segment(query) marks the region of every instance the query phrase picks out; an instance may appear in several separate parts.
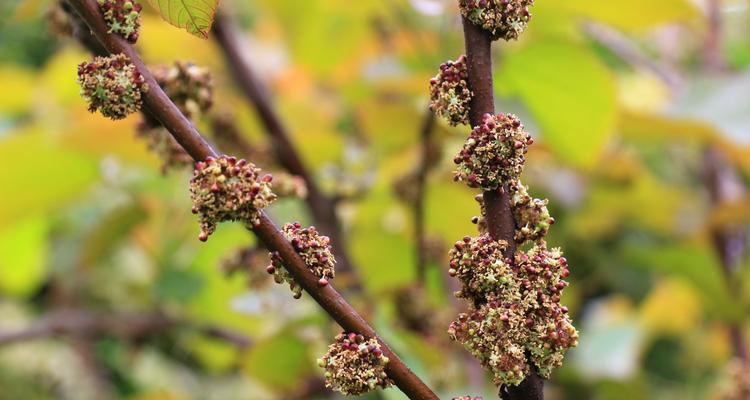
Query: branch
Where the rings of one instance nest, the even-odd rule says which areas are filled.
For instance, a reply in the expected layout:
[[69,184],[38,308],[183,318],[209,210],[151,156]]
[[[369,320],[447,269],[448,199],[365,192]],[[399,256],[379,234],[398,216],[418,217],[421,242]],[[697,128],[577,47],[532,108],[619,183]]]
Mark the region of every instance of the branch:
[[414,208],[414,219],[417,250],[417,262],[416,267],[417,279],[421,284],[425,284],[427,257],[425,225],[425,211],[426,181],[428,172],[430,168],[431,148],[431,144],[430,139],[434,130],[436,119],[432,111],[428,109],[425,115],[420,135],[421,143],[421,157],[416,176],[416,192]]
[[274,147],[279,163],[292,174],[301,177],[306,184],[308,192],[306,200],[316,225],[320,232],[330,237],[337,262],[337,270],[349,276],[353,288],[358,290],[362,288],[359,278],[352,267],[336,212],[334,202],[323,193],[297,151],[292,141],[288,129],[282,121],[272,103],[267,90],[248,59],[243,56],[244,48],[236,28],[227,15],[218,12],[212,30],[217,42],[225,57],[232,73],[241,90],[254,107]]
[[704,64],[707,69],[712,72],[719,72],[724,71],[726,67],[726,63],[722,55],[721,48],[721,29],[722,25],[721,8],[721,0],[707,0],[708,25],[707,36],[704,45]]
[[[472,126],[481,124],[483,115],[487,113],[494,114],[493,78],[492,69],[491,38],[487,33],[464,17],[462,17],[467,60],[468,78],[469,87],[474,95],[470,106],[469,115]],[[486,222],[489,234],[496,240],[503,240],[507,242],[508,246],[504,254],[506,258],[513,259],[516,248],[514,237],[515,223],[512,212],[508,187],[504,186],[495,191],[487,191],[483,194],[486,213]],[[533,371],[519,386],[506,386],[501,389],[501,398],[507,400],[543,400],[543,380]]]
[[[367,337],[377,338],[380,342],[384,353],[390,360],[385,369],[387,374],[410,399],[439,399],[401,360],[377,335],[375,331],[331,285],[319,286],[317,277],[310,273],[304,262],[284,236],[265,212],[260,212],[259,223],[252,229],[260,240],[269,248],[279,253],[288,271],[299,285],[346,331],[359,333]],[[95,36],[110,53],[125,53],[138,69],[150,87],[149,91],[143,94],[145,107],[170,131],[175,138],[196,161],[218,156],[214,149],[209,146],[196,129],[171,101],[156,83],[152,75],[131,45],[121,37],[109,34],[95,0],[67,0],[89,27]]]

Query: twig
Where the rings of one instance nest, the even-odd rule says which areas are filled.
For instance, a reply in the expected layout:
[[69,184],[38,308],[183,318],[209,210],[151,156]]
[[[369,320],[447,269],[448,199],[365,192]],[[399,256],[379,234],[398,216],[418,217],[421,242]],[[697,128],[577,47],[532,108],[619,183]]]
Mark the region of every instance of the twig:
[[420,133],[421,147],[421,157],[416,176],[416,193],[414,207],[414,216],[415,232],[417,251],[417,260],[416,269],[417,281],[424,286],[426,275],[427,253],[426,244],[425,215],[426,179],[430,167],[431,147],[430,139],[434,130],[435,124],[435,117],[432,111],[428,109],[424,118]]
[[[317,277],[310,273],[303,260],[295,251],[290,243],[265,212],[261,212],[258,224],[252,228],[259,239],[269,248],[279,253],[288,271],[295,281],[346,331],[359,333],[367,337],[377,338],[380,342],[384,353],[390,360],[385,369],[387,374],[410,399],[439,399],[436,395],[415,375],[376,333],[373,329],[331,285],[320,286]],[[156,83],[152,75],[131,45],[119,36],[110,35],[95,0],[67,0],[89,27],[95,36],[111,54],[123,53],[129,57],[149,85],[151,90],[143,94],[145,107],[154,115],[196,161],[218,156],[214,149],[210,147],[197,130],[171,101]]]
[[706,69],[712,72],[720,72],[726,69],[726,63],[722,55],[721,48],[721,29],[722,25],[721,8],[721,0],[709,0],[705,3],[707,7],[708,27],[706,39],[704,43],[704,64]]
[[[717,149],[712,147],[706,150],[704,158],[704,181],[714,207],[719,207],[723,205],[743,198],[746,190],[736,172],[728,163],[723,154]],[[737,297],[739,289],[737,283],[733,278],[735,270],[739,266],[746,251],[747,230],[742,227],[731,226],[727,227],[716,227],[712,233],[715,248],[719,255],[727,289],[733,297]],[[735,356],[744,360],[748,360],[748,349],[744,337],[741,323],[733,322],[729,324],[729,332]]]
[[291,173],[302,178],[307,186],[308,193],[306,200],[318,230],[330,237],[337,262],[337,272],[349,275],[345,280],[351,283],[352,288],[361,290],[361,283],[352,266],[336,212],[334,202],[323,193],[295,148],[288,130],[272,104],[267,90],[248,59],[242,55],[245,51],[236,28],[228,17],[222,13],[218,13],[214,22],[212,30],[217,41],[241,90],[252,104],[265,129],[266,133],[271,141],[280,164]]
[[[470,106],[469,115],[472,126],[481,125],[483,115],[487,113],[495,114],[494,104],[492,66],[491,39],[487,33],[462,16],[467,61],[468,75],[468,84],[474,95]],[[483,194],[486,213],[486,222],[489,234],[496,240],[503,240],[508,243],[504,256],[513,260],[516,247],[514,237],[515,223],[511,209],[509,188],[505,185],[495,191],[487,191]],[[543,381],[533,370],[526,379],[518,386],[504,386],[500,392],[501,398],[508,400],[543,400]]]

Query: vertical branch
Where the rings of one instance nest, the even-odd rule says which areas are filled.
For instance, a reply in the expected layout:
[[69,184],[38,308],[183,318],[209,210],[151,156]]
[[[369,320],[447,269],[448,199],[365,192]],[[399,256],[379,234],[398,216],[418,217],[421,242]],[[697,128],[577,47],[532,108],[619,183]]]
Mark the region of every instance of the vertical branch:
[[721,0],[708,0],[706,5],[707,7],[707,16],[708,20],[707,35],[704,45],[704,63],[706,68],[710,71],[715,72],[719,72],[725,69],[726,65],[721,53],[721,27],[722,23],[721,12]]
[[415,235],[417,251],[417,261],[416,265],[417,281],[424,286],[426,275],[427,253],[426,245],[425,214],[426,180],[430,166],[431,148],[431,144],[430,140],[435,126],[435,117],[432,111],[428,109],[425,115],[420,134],[421,146],[421,157],[419,166],[417,171],[415,204],[414,205],[414,213]]
[[266,133],[271,141],[280,164],[291,173],[302,178],[306,184],[308,192],[306,199],[311,213],[319,231],[329,236],[333,246],[339,272],[349,276],[353,288],[358,289],[362,286],[352,267],[333,201],[323,193],[295,148],[288,130],[282,121],[273,105],[265,87],[247,58],[243,56],[243,47],[237,31],[228,16],[218,13],[212,29],[217,42],[227,61],[231,71],[241,90],[251,103],[264,127]]
[[[469,88],[474,94],[470,107],[469,115],[472,126],[480,125],[484,113],[495,114],[494,104],[492,66],[491,39],[487,33],[462,16],[467,62]],[[509,244],[505,252],[506,258],[513,258],[515,251],[515,244],[514,237],[515,223],[511,209],[509,192],[507,184],[495,191],[487,191],[483,193],[486,216],[486,222],[489,233],[495,240],[504,240]],[[500,393],[502,399],[511,400],[543,400],[543,380],[533,371],[519,386],[503,386]]]
[[[716,207],[739,200],[744,196],[746,191],[740,179],[719,150],[713,147],[706,150],[704,162],[704,181],[709,193],[712,204]],[[747,230],[742,227],[732,226],[714,227],[712,234],[715,248],[720,258],[727,289],[733,297],[737,297],[739,288],[737,283],[733,278],[736,270],[746,252]],[[745,342],[741,322],[732,322],[729,326],[729,333],[735,357],[748,360],[748,348]]]

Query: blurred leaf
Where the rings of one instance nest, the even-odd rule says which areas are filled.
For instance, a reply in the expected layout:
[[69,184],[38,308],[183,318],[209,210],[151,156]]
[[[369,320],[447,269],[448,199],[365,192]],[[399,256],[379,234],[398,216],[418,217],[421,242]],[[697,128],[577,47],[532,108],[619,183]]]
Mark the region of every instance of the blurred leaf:
[[4,140],[0,140],[0,157],[6,165],[13,166],[0,176],[0,187],[6,195],[0,199],[0,228],[17,218],[33,214],[41,214],[62,206],[67,201],[80,196],[83,192],[97,177],[97,169],[95,161],[58,144],[48,136],[35,132],[20,132]]
[[506,94],[517,95],[532,112],[541,128],[545,144],[561,159],[580,167],[591,167],[598,158],[614,127],[617,114],[617,99],[616,83],[612,74],[600,60],[586,47],[568,42],[536,41],[509,55],[504,59],[496,80],[503,83],[497,87]]
[[162,300],[174,301],[182,303],[190,301],[200,295],[201,291],[204,287],[204,283],[202,277],[194,272],[175,269],[168,269],[160,276],[154,284],[154,290],[156,297]]
[[[640,306],[640,318],[644,327],[651,332],[669,334],[682,334],[695,327],[702,315],[702,308],[695,289],[683,281],[675,279],[666,279],[659,283],[649,294]],[[679,312],[675,312],[674,306],[679,304]]]
[[647,0],[630,0],[626,1],[606,0],[593,1],[589,0],[567,0],[559,2],[559,7],[563,8],[585,17],[609,24],[622,29],[631,30],[641,30],[672,22],[699,21],[703,19],[703,15],[694,2],[687,0],[661,0],[657,1]]
[[209,338],[202,334],[196,334],[190,336],[184,345],[185,348],[196,357],[207,370],[212,373],[219,373],[226,372],[236,364],[238,357],[238,352],[236,347],[226,342],[215,339]]
[[164,20],[177,27],[182,28],[194,35],[206,39],[214,19],[219,0],[149,0],[149,2],[160,14]]
[[92,267],[95,263],[103,258],[112,254],[115,248],[132,230],[136,226],[145,221],[147,217],[147,213],[143,205],[136,203],[132,203],[117,209],[109,213],[88,233],[84,241],[84,248],[80,256],[81,265],[87,267]]
[[0,96],[0,115],[15,115],[30,111],[31,107],[31,102],[35,84],[35,79],[34,75],[31,71],[16,66],[8,65],[0,65],[0,85],[3,89],[6,95]]
[[34,216],[4,228],[0,233],[0,292],[17,297],[26,297],[34,293],[43,282],[46,274],[46,265],[48,253],[47,242],[48,225],[46,219],[41,216]]
[[270,338],[255,343],[242,360],[242,365],[244,372],[257,379],[271,388],[283,390],[289,390],[298,386],[303,379],[312,373],[313,369],[308,354],[308,344],[291,332],[274,333]]

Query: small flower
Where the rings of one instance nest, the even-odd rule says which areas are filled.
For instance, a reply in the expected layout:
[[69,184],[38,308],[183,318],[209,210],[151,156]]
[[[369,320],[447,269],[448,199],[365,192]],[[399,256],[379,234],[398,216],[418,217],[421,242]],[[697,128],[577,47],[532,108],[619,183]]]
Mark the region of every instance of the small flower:
[[[312,274],[319,278],[319,285],[326,286],[335,276],[335,260],[330,244],[330,239],[326,236],[319,235],[315,227],[302,228],[301,224],[296,222],[285,224],[282,230],[285,236],[295,250],[300,256]],[[270,253],[271,262],[266,271],[274,275],[274,280],[278,283],[288,282],[295,298],[301,297],[302,290],[283,266],[283,261],[279,253],[274,251]]]
[[159,125],[153,126],[144,120],[139,123],[136,129],[137,136],[143,138],[146,142],[149,149],[157,155],[162,162],[162,173],[166,174],[167,171],[172,168],[178,169],[192,164],[194,160],[190,156],[174,138],[167,129]]
[[438,74],[430,80],[430,109],[438,115],[448,120],[451,125],[455,126],[459,124],[469,124],[469,105],[472,99],[473,95],[468,86],[468,72],[464,54],[455,61],[448,61],[440,65],[440,70]]
[[108,33],[114,33],[121,36],[131,43],[135,43],[139,36],[141,5],[132,0],[98,0],[99,7],[109,28]]
[[386,388],[393,384],[385,372],[385,367],[390,360],[383,353],[379,343],[375,338],[365,339],[363,335],[352,333],[342,333],[337,336],[334,343],[330,345],[328,351],[322,358],[318,359],[318,365],[326,370],[325,375],[326,386],[345,395],[359,395],[373,390],[377,387]]
[[234,157],[222,156],[218,158],[209,157],[204,161],[196,163],[193,177],[190,183],[190,191],[193,204],[193,213],[198,214],[201,228],[199,239],[204,242],[214,230],[219,222],[228,221],[241,221],[250,226],[258,224],[260,212],[275,200],[276,196],[271,190],[272,175],[259,176],[260,169],[242,159],[238,160]]
[[536,241],[544,238],[549,231],[550,225],[554,224],[555,220],[551,217],[547,208],[548,200],[533,198],[528,193],[528,188],[522,184],[519,180],[513,180],[509,185],[511,196],[511,206],[516,224],[516,228],[514,238],[517,244],[523,244],[530,241]]
[[722,386],[716,395],[711,398],[714,400],[746,400],[750,398],[750,362],[740,359],[735,359],[729,363],[725,379]]
[[303,199],[307,197],[308,192],[306,183],[301,177],[281,171],[279,172],[274,172],[274,183],[275,191],[280,198],[296,198]]
[[176,61],[174,65],[170,67],[164,66],[158,66],[151,69],[156,80],[169,97],[188,118],[195,119],[208,110],[213,103],[213,82],[211,74],[207,68],[198,66],[190,62],[182,61]]
[[459,7],[462,14],[474,24],[481,27],[489,32],[494,40],[501,38],[505,40],[517,39],[520,34],[525,30],[531,17],[529,7],[533,5],[534,0],[459,0]]
[[495,116],[485,113],[482,123],[474,128],[459,154],[454,157],[454,161],[457,165],[457,170],[454,177],[455,181],[465,181],[469,187],[478,187],[488,191],[494,190],[501,186],[502,184],[518,178],[523,169],[524,157],[529,145],[533,144],[533,139],[525,130],[520,120],[512,114],[499,114]]
[[148,91],[148,86],[139,72],[126,55],[118,54],[107,57],[96,57],[90,62],[81,63],[78,67],[78,82],[81,87],[81,95],[89,104],[89,111],[94,112],[98,110],[105,116],[115,120],[124,118],[128,115],[139,110],[142,104],[141,93]]
[[488,296],[498,292],[502,287],[512,283],[512,273],[510,264],[504,260],[503,253],[507,247],[507,243],[503,241],[496,241],[486,234],[475,238],[466,237],[456,243],[450,251],[449,274],[460,280],[463,285],[461,290],[456,293],[456,297],[470,299],[475,303],[485,303]]
[[394,295],[394,304],[398,320],[409,330],[426,335],[432,335],[435,331],[435,318],[438,311],[429,303],[429,297],[421,285],[410,285],[398,289]]

